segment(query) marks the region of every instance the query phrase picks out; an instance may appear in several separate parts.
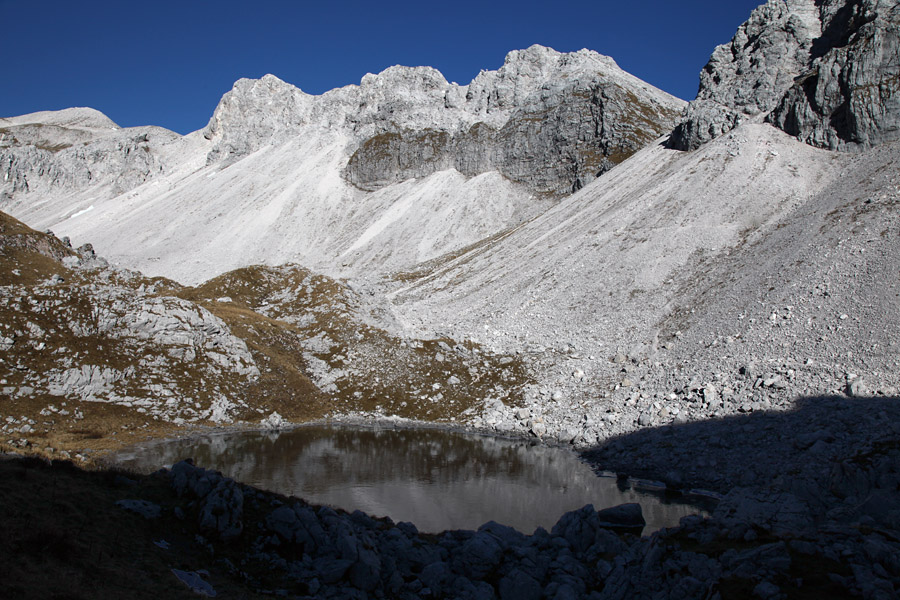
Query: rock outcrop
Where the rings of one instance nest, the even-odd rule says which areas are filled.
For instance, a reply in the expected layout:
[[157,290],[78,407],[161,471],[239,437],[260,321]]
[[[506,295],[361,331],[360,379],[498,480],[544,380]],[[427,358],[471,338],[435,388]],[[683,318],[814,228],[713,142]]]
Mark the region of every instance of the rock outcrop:
[[813,43],[813,60],[809,70],[799,76],[768,118],[774,124],[805,142],[826,148],[843,149],[859,146],[869,147],[900,139],[900,6],[896,2],[871,1],[838,3],[838,9],[824,27],[822,36]]
[[0,397],[48,405],[44,416],[60,415],[56,404],[66,407],[64,417],[89,403],[127,408],[156,420],[175,423],[200,420],[229,422],[246,407],[239,394],[260,376],[260,371],[245,341],[234,335],[225,323],[203,307],[182,298],[156,292],[162,282],[153,282],[136,273],[112,268],[86,245],[76,252],[49,233],[38,233],[0,212],[0,372]]
[[729,43],[716,48],[700,76],[700,87],[697,98],[689,104],[684,120],[675,129],[669,143],[675,149],[692,150],[753,117],[763,118],[807,143],[824,148],[845,150],[871,146],[900,138],[900,40],[897,33],[900,14],[896,2],[884,0],[771,0],[755,10]]
[[93,186],[106,185],[114,194],[130,190],[156,175],[168,171],[170,166],[158,148],[180,138],[176,133],[157,127],[121,128],[100,112],[87,108],[72,108],[59,111],[47,111],[0,120],[0,203],[30,192],[46,194],[80,190]]
[[358,187],[371,191],[397,182],[451,168],[471,177],[494,169],[537,192],[560,195],[576,190],[669,129],[684,103],[623,72],[612,59],[586,50],[565,54],[539,45],[510,53],[499,71],[483,71],[467,87],[447,82],[437,70],[425,67],[392,67],[377,75],[367,74],[358,86],[349,86],[313,97],[269,74],[259,80],[240,80],[223,98],[203,135],[215,144],[207,157],[210,162],[236,160],[267,144],[279,143],[314,129],[327,128],[346,136],[349,159],[343,177]]
[[535,45],[524,51],[511,53],[498,72],[483,72],[466,88],[464,101],[449,98],[447,103],[482,117],[506,113],[506,120],[486,119],[455,131],[433,128],[417,130],[390,127],[386,132],[365,140],[351,157],[345,174],[353,184],[368,189],[452,167],[470,177],[493,169],[539,193],[558,195],[573,192],[614,166],[663,133],[681,103],[626,80],[612,59],[585,51],[566,56]]

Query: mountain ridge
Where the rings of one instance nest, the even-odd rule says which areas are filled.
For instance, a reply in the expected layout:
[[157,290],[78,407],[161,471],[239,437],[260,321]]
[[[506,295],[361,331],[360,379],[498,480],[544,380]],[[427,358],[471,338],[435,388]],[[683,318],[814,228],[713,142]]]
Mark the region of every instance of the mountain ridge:
[[[500,549],[520,534],[496,524],[417,541],[434,545],[435,554],[410,551],[422,563],[400,578],[397,540],[413,539],[414,526],[380,525],[360,513],[337,522],[334,511],[318,511],[343,537],[338,549],[318,542],[300,552],[318,517],[182,462],[173,471],[186,511],[166,503],[166,520],[179,532],[195,517],[216,544],[217,535],[239,538],[251,554],[238,557],[331,597],[400,590],[406,595],[590,598],[896,597],[900,580],[900,120],[897,3],[882,0],[770,0],[716,50],[702,74],[700,93],[677,126],[653,94],[614,70],[615,63],[585,51],[564,55],[538,46],[511,54],[499,71],[483,72],[467,87],[450,84],[435,69],[395,67],[316,98],[272,76],[238,81],[204,129],[183,137],[157,128],[115,129],[93,111],[77,110],[0,121],[0,206],[40,227],[95,244],[101,253],[151,276],[109,264],[87,245],[39,232],[0,212],[0,449],[78,461],[147,438],[182,434],[194,427],[280,427],[325,418],[393,426],[427,422],[573,447],[599,469],[614,469],[622,484],[664,492],[722,498],[711,517],[686,517],[680,525],[625,546],[598,525],[598,514],[590,506],[566,516],[550,534],[538,529],[533,546]],[[489,556],[494,571],[477,589],[469,581],[471,556]],[[241,518],[245,506],[268,513],[258,526]],[[245,573],[225,562],[215,564],[247,583]],[[41,477],[26,461],[18,479]],[[153,502],[127,499],[129,507],[153,508]],[[195,545],[208,561],[208,539]]]
[[[621,71],[612,60],[590,51],[566,54],[537,46],[511,53],[499,71],[482,71],[468,87],[448,83],[434,68],[391,67],[360,82],[313,97],[271,75],[258,80],[241,80],[225,94],[206,128],[183,137],[155,128],[124,128],[87,145],[50,151],[25,144],[0,146],[0,170],[4,171],[0,207],[28,222],[95,245],[101,253],[147,272],[195,283],[234,268],[259,263],[300,262],[333,275],[405,270],[530,218],[669,128],[683,103]],[[452,235],[445,231],[439,220],[448,211],[457,216]],[[162,215],[176,220],[171,226],[157,225]],[[236,247],[233,229],[240,231],[241,250]],[[190,262],[178,258],[183,252],[192,254]],[[424,231],[415,221],[432,224]],[[116,229],[103,224],[120,220]],[[614,115],[631,115],[627,123]],[[414,244],[401,243],[410,235]]]

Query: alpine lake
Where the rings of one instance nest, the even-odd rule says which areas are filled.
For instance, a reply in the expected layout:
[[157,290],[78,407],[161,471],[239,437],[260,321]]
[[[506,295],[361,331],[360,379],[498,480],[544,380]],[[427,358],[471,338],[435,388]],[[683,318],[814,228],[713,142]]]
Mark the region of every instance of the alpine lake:
[[591,503],[597,510],[625,503],[640,503],[646,523],[643,534],[677,525],[682,516],[704,513],[712,508],[714,500],[700,496],[672,494],[647,482],[598,474],[571,450],[539,444],[535,441],[488,436],[437,428],[319,424],[278,431],[250,431],[202,434],[183,439],[159,441],[122,450],[110,458],[118,466],[147,473],[191,457],[196,465],[222,472],[226,476],[255,487],[348,511],[359,510],[376,517],[390,517],[394,522],[411,521],[421,532],[434,533],[457,529],[474,529],[491,520],[530,534],[539,526],[549,531],[563,514]]

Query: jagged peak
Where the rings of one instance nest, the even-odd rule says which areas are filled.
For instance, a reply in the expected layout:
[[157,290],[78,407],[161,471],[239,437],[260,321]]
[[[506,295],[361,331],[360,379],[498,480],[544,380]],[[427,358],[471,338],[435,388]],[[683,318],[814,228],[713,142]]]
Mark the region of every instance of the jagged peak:
[[244,93],[250,91],[258,93],[263,90],[267,90],[271,92],[279,93],[304,93],[300,88],[283,80],[272,74],[266,74],[260,78],[239,78],[233,85],[231,93]]
[[[281,111],[282,127],[303,120],[302,107],[310,96],[297,87],[271,74],[267,74],[258,79],[242,78],[236,81],[231,89],[223,95],[203,133],[204,138],[211,139],[220,135],[230,126],[239,129],[256,128],[261,120],[267,122],[268,118],[258,114],[261,108],[279,104],[286,109]],[[267,130],[277,126],[271,124],[265,127]]]
[[681,110],[681,101],[622,71],[611,58],[586,49],[567,53],[536,44],[526,48],[508,53],[500,69],[480,72],[468,85],[451,84],[438,69],[427,66],[391,66],[376,74],[368,73],[361,78],[359,85],[349,85],[317,95],[310,95],[270,74],[258,79],[241,79],[223,97],[203,134],[208,140],[218,140],[209,160],[217,160],[224,155],[234,159],[267,144],[276,144],[296,136],[301,128],[309,125],[324,126],[332,132],[344,134],[358,143],[391,129],[456,131],[480,122],[494,128],[502,127],[514,112],[530,102],[540,102],[538,95],[549,86],[557,96],[576,81],[587,84],[600,81],[625,87],[669,110]]
[[599,64],[609,68],[621,70],[614,59],[608,56],[587,49],[583,49],[573,52],[560,52],[552,48],[538,44],[534,44],[528,48],[510,51],[506,56],[501,70],[512,68],[524,64],[532,65],[544,71],[549,72],[560,68],[575,67],[582,65],[594,68]]
[[547,64],[556,63],[563,54],[552,48],[537,44],[533,44],[527,48],[509,51],[504,60],[504,66],[524,62],[535,64]]

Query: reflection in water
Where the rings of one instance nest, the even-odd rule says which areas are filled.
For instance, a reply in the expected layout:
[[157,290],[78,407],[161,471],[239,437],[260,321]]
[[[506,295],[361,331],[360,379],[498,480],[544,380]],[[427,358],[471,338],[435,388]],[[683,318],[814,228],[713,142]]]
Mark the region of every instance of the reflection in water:
[[138,470],[153,470],[192,456],[198,466],[215,469],[237,480],[267,490],[302,498],[313,504],[325,504],[350,511],[358,509],[373,515],[413,522],[422,532],[438,532],[448,529],[474,529],[492,519],[529,534],[539,525],[549,530],[564,513],[590,503],[599,509],[627,502],[640,502],[647,522],[646,533],[662,527],[676,525],[681,516],[698,512],[698,508],[683,504],[665,504],[659,497],[619,488],[613,478],[598,477],[571,452],[518,441],[430,429],[390,429],[341,426],[310,426],[283,432],[247,432],[209,435],[191,439],[163,442],[119,453],[114,459],[122,466]]

